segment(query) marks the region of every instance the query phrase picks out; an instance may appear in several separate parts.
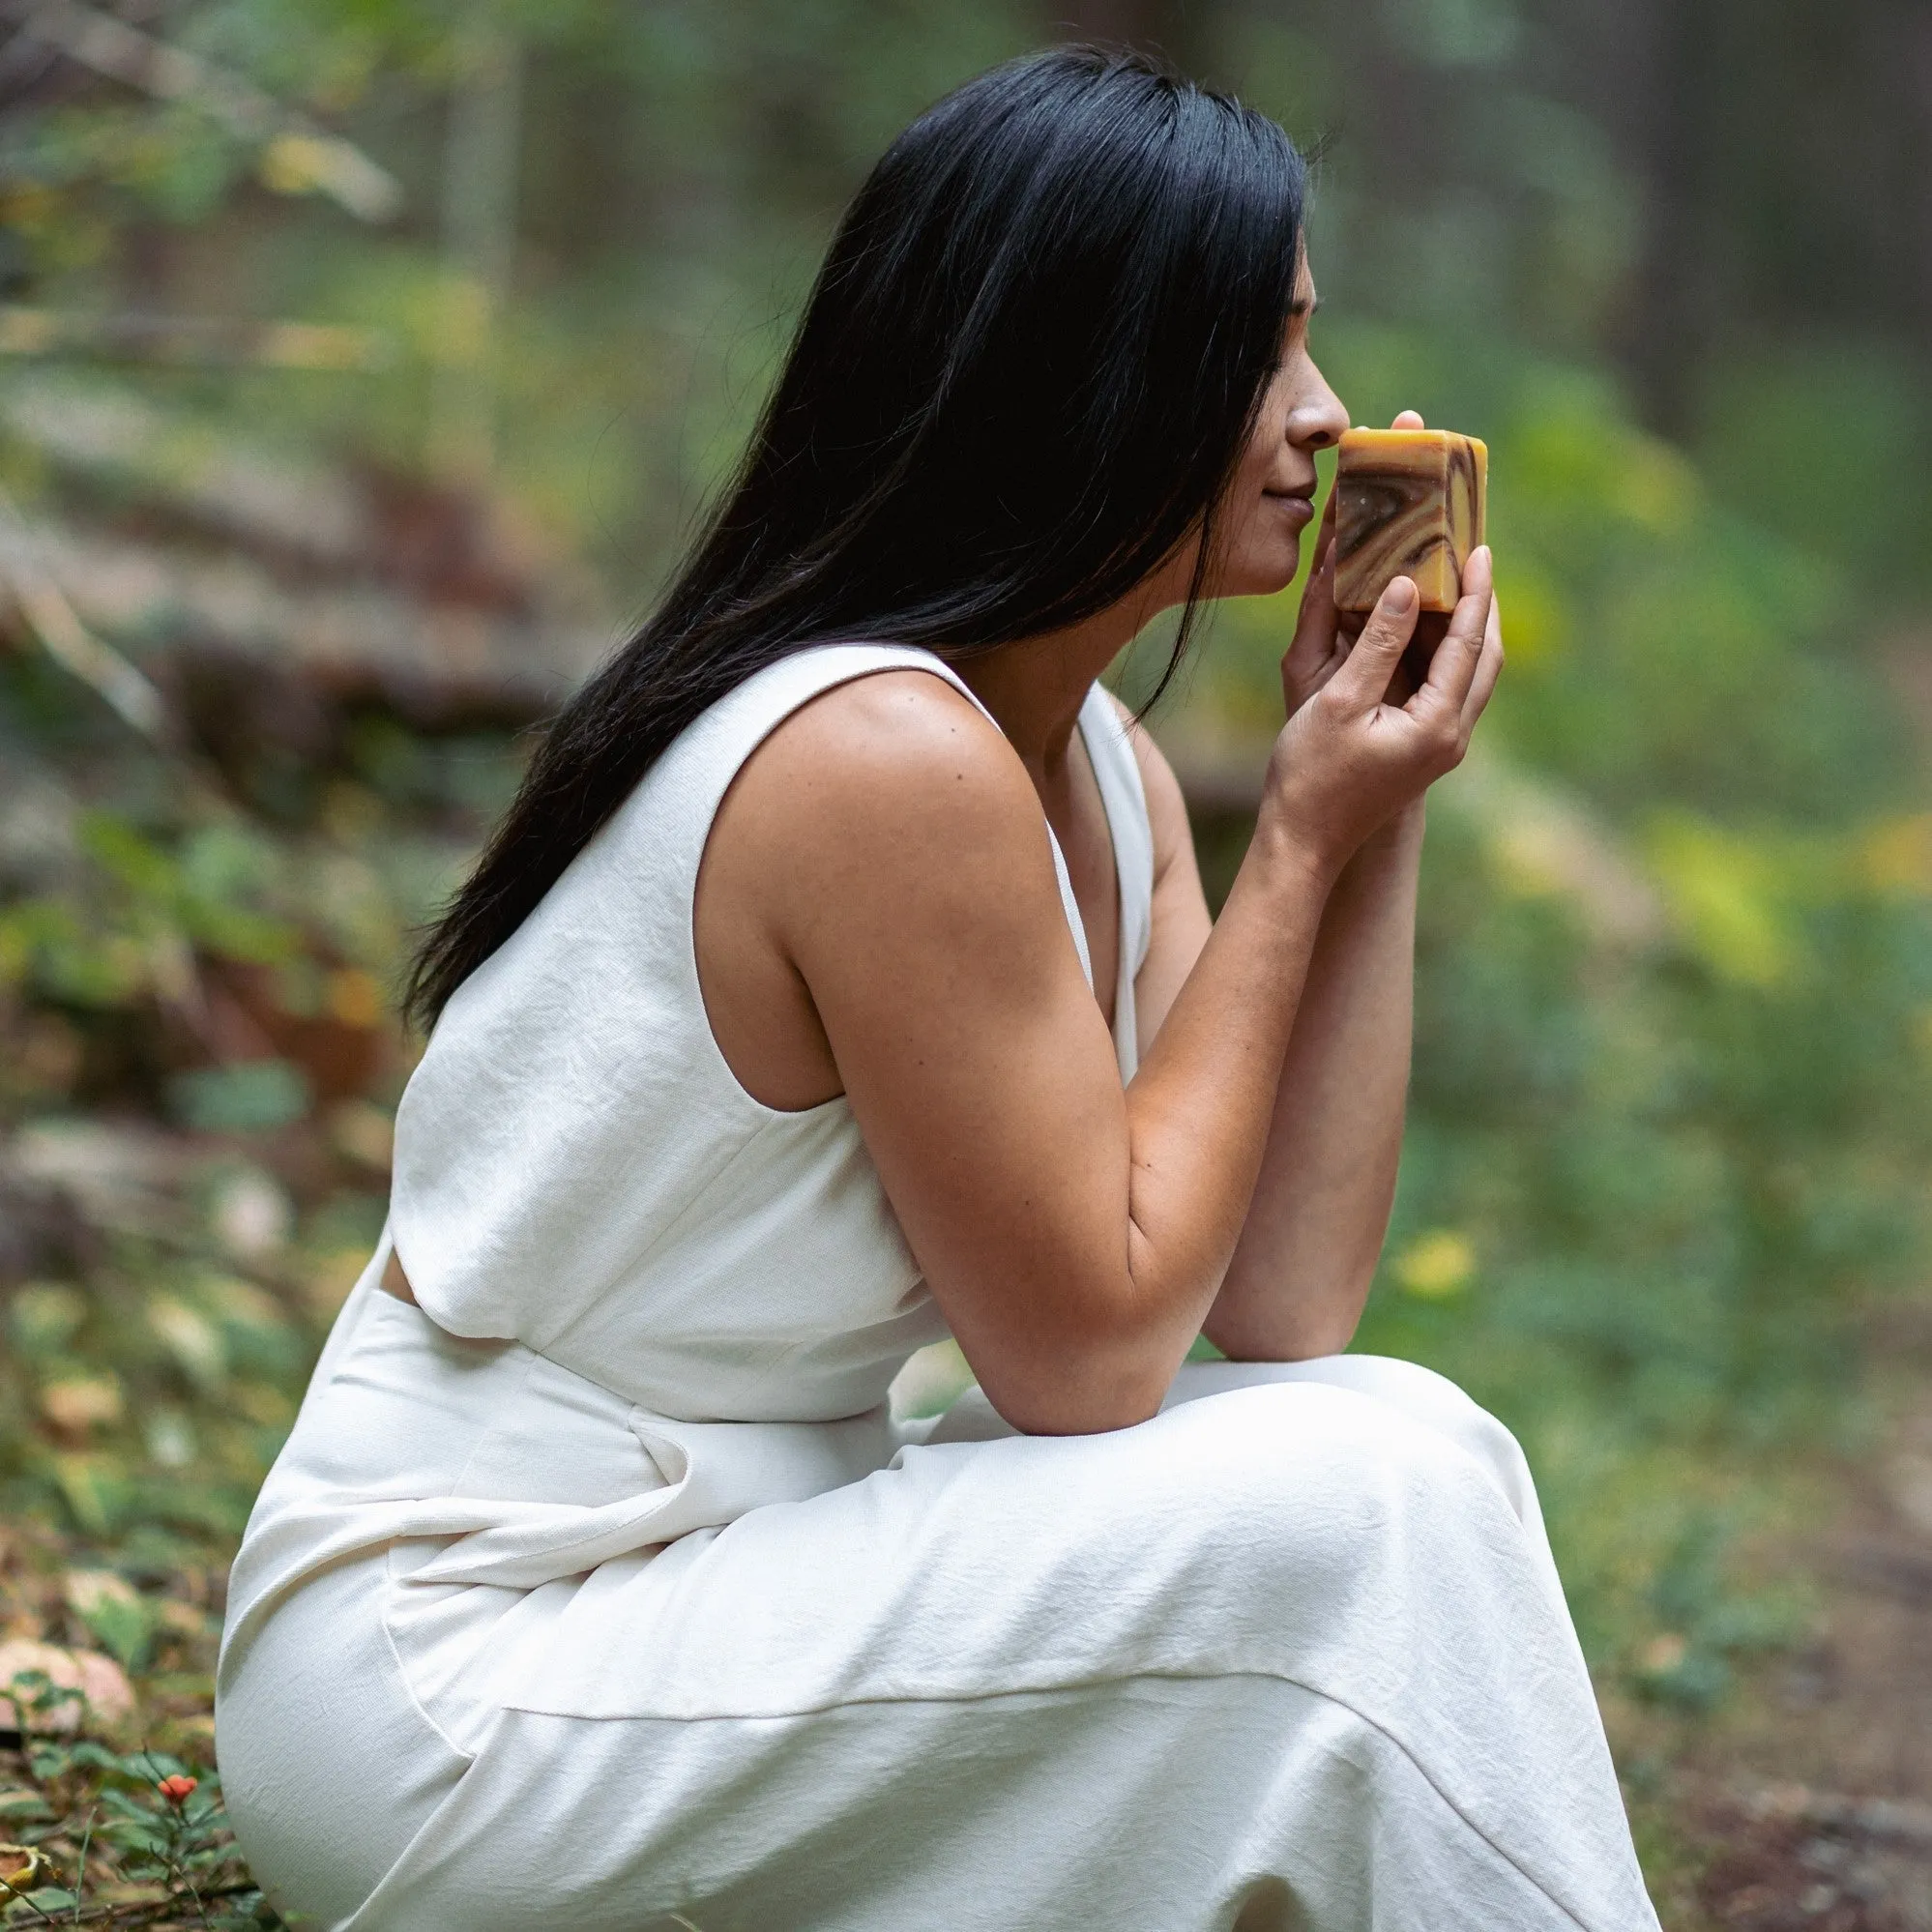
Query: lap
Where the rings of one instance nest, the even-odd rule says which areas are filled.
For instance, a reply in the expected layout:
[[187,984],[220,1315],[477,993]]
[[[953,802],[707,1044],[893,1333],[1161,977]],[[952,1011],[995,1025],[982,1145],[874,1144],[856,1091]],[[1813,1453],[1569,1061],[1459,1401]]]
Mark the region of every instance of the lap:
[[[409,1683],[341,1685],[331,1663],[341,1630],[307,1624],[313,1654],[283,1646],[290,1673],[315,1676],[322,1695],[391,1699],[415,1721],[419,1780],[442,1790],[454,1738],[473,1761],[438,1802],[398,1805],[396,1825],[421,1828],[355,1923],[432,1925],[431,1900],[512,1899],[518,1871],[556,1888],[548,1848],[567,1847],[574,1922],[638,1924],[640,1907],[676,1909],[684,1872],[704,1925],[757,1922],[804,1871],[826,1876],[827,1901],[787,1922],[858,1927],[917,1920],[948,1839],[1004,1923],[1074,1922],[1018,1882],[1100,1887],[1110,1922],[1126,1922],[1187,1846],[1213,1848],[1214,1872],[1188,1873],[1161,1923],[1228,1925],[1247,1893],[1300,1900],[1325,1927],[1367,1923],[1339,1877],[1408,1872],[1471,1900],[1472,1916],[1439,1919],[1426,1898],[1378,1923],[1636,1925],[1638,1917],[1553,1903],[1631,1894],[1627,1845],[1586,1675],[1549,1580],[1529,1481],[1508,1435],[1441,1378],[1406,1364],[1351,1357],[1326,1363],[1190,1367],[1160,1417],[1103,1437],[935,1439],[868,1478],[525,1595],[410,1583],[406,1556],[369,1592]],[[321,1792],[280,1808],[313,1831],[331,1806]],[[1010,1863],[1037,1826],[1054,1841]],[[971,1438],[970,1406],[949,1427]]]
[[[503,1701],[521,1709],[600,1717],[762,1717],[888,1698],[970,1698],[1152,1675],[1277,1674],[1342,1695],[1428,1629],[1441,1641],[1501,1595],[1531,1598],[1552,1645],[1572,1647],[1537,1524],[1517,1508],[1513,1441],[1448,1384],[1407,1364],[1383,1363],[1320,1375],[1316,1363],[1267,1372],[1218,1363],[1189,1374],[1170,1409],[1141,1426],[1101,1436],[931,1441],[867,1479],[806,1501],[754,1510],[727,1527],[594,1571],[499,1680]],[[1423,1602],[1422,1573],[1455,1589],[1455,1608]]]
[[[1290,1362],[1194,1361],[1182,1365],[1162,1406],[1163,1414],[1181,1405],[1248,1388],[1316,1386],[1345,1390],[1389,1408],[1446,1438],[1471,1458],[1503,1494],[1545,1568],[1550,1585],[1558,1588],[1534,1482],[1519,1445],[1509,1430],[1448,1378],[1420,1364],[1387,1357],[1345,1355]],[[1006,1439],[1016,1434],[996,1413],[977,1386],[966,1391],[939,1420],[926,1439],[931,1444]]]

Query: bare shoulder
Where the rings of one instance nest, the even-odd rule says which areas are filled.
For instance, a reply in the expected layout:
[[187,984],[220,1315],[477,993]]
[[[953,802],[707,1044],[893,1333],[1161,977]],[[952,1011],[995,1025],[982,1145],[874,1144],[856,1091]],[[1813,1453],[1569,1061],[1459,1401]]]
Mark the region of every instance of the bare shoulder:
[[873,1133],[882,1130],[881,1099],[916,1077],[893,1057],[909,1042],[964,1053],[957,1030],[991,1039],[1011,1025],[1010,1003],[1068,977],[1085,992],[1058,895],[1043,815],[1028,774],[995,724],[944,678],[911,668],[868,674],[829,689],[782,720],[747,758],[723,798],[706,845],[695,894],[693,932],[701,990],[718,1047],[742,1085],[766,1105],[796,1110],[846,1091]]
[[884,812],[903,828],[910,818],[936,825],[953,817],[1003,816],[1020,806],[1037,818],[1039,805],[1023,768],[995,724],[956,688],[932,673],[906,667],[852,679],[822,693],[784,719],[746,763],[739,788],[781,805],[787,821],[803,830],[815,821],[849,821],[855,830]]
[[784,718],[755,756],[771,764],[815,759],[841,775],[924,775],[939,760],[991,768],[1008,762],[991,756],[1006,746],[1003,737],[979,707],[945,678],[922,669],[904,666],[855,677],[823,691]]
[[998,886],[1038,872],[1052,893],[1051,857],[1039,800],[1023,766],[994,723],[952,685],[927,672],[909,668],[873,673],[834,687],[785,718],[746,762],[727,798],[713,843],[729,848],[729,869],[750,868],[778,925],[796,933],[829,903],[858,926],[866,923],[865,908],[911,918],[937,899],[977,897],[983,917],[1002,901]]

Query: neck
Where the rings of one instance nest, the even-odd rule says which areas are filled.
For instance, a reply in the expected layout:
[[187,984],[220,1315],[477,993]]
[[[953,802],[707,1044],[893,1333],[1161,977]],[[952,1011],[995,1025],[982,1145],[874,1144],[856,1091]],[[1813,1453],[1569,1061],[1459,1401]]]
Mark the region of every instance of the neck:
[[1144,589],[1078,624],[1019,640],[955,663],[955,670],[992,716],[1039,785],[1063,769],[1081,705],[1094,682],[1165,601]]

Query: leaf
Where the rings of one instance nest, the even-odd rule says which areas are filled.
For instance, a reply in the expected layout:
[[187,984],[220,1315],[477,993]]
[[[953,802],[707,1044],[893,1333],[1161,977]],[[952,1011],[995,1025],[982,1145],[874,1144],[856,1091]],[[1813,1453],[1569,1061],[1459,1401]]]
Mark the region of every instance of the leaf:
[[143,897],[159,900],[172,899],[178,890],[180,873],[174,860],[125,819],[105,810],[87,813],[81,821],[80,839],[84,850],[118,882]]
[[312,1102],[308,1083],[301,1069],[290,1062],[269,1059],[196,1070],[174,1077],[168,1088],[170,1106],[183,1124],[203,1132],[262,1132],[283,1127],[306,1116]]
[[52,1457],[52,1472],[62,1496],[79,1526],[94,1536],[109,1537],[118,1525],[129,1494],[125,1474],[110,1458],[92,1454],[69,1453]]
[[167,1349],[189,1379],[207,1393],[220,1389],[227,1376],[228,1359],[226,1347],[219,1328],[202,1312],[172,1295],[159,1294],[149,1298],[146,1313],[149,1329]]
[[64,1587],[68,1603],[128,1671],[136,1670],[144,1658],[156,1623],[155,1611],[126,1580],[113,1571],[70,1571]]

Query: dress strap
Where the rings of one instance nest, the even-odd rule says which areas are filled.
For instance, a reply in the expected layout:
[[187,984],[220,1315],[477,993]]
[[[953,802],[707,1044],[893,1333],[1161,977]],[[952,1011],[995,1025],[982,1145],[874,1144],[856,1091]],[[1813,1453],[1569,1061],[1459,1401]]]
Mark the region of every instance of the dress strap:
[[1102,799],[1114,855],[1119,905],[1119,970],[1114,1002],[1114,1039],[1124,1082],[1131,1079],[1140,1060],[1133,988],[1151,942],[1154,862],[1153,834],[1141,775],[1128,734],[1130,728],[1111,695],[1098,683],[1090,689],[1079,716],[1080,731]]
[[[837,685],[870,673],[898,668],[918,668],[944,679],[999,728],[997,720],[953,668],[932,652],[917,646],[850,644],[809,647],[763,672],[716,709],[720,717],[742,705],[746,715],[729,734],[729,751],[719,766],[709,805],[714,813],[726,783],[768,733],[805,702]],[[1087,937],[1068,865],[1058,838],[1049,824],[1045,827],[1063,907],[1084,976],[1092,986],[1093,971]],[[697,854],[692,854],[690,869],[694,886]],[[708,833],[711,813],[705,813],[703,831]],[[1137,771],[1131,780],[1138,787]]]
[[[1063,850],[1050,823],[1045,826],[1063,908],[1082,970],[1090,988],[1094,985],[1094,975],[1087,934]],[[832,647],[835,649],[876,651],[917,668],[926,669],[944,678],[966,697],[999,730],[998,721],[955,671],[935,655],[915,646]],[[1133,782],[1139,783],[1137,771]]]

